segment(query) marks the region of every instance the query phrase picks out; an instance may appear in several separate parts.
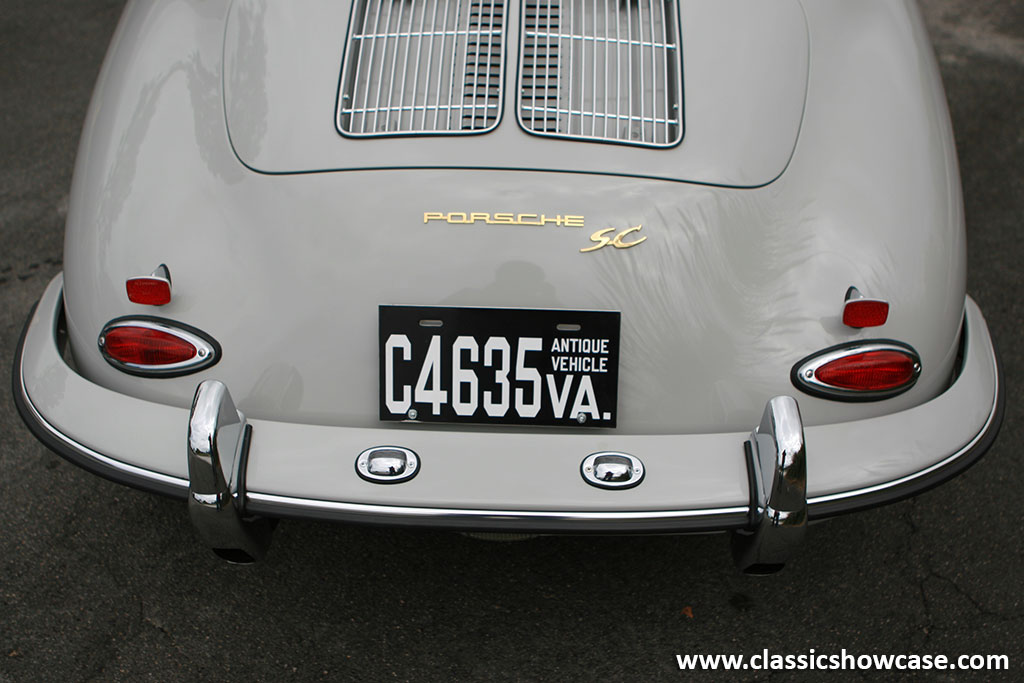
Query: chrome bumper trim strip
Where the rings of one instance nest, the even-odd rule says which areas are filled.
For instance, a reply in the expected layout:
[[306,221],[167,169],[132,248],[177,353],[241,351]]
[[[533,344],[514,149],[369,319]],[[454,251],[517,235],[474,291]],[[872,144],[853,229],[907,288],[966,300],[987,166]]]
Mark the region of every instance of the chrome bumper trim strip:
[[249,492],[246,510],[256,514],[334,519],[344,521],[398,525],[497,529],[506,530],[515,529],[539,531],[667,531],[719,530],[739,528],[747,524],[748,507],[737,507],[702,510],[613,512],[508,510],[452,509],[361,504],[314,500]]

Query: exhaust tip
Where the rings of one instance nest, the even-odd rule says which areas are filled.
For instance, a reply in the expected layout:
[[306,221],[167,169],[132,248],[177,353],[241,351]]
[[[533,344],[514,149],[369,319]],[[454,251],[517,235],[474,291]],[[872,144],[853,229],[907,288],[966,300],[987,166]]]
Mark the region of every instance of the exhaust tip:
[[256,563],[257,559],[243,550],[231,548],[215,548],[211,550],[216,556],[230,564],[239,565],[251,565]]
[[755,564],[745,568],[741,571],[746,575],[761,576],[767,576],[777,573],[783,569],[785,565],[781,563],[777,564]]

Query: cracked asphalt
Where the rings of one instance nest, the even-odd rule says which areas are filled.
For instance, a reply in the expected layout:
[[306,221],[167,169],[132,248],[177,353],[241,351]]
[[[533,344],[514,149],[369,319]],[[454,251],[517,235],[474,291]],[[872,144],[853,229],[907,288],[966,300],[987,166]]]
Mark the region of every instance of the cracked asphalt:
[[[780,575],[751,579],[733,571],[724,536],[625,538],[546,538],[520,543],[486,543],[443,532],[386,530],[294,521],[281,522],[269,560],[250,568],[229,567],[198,546],[181,503],[141,493],[94,477],[48,451],[24,428],[6,389],[0,401],[0,682],[42,680],[711,680],[714,674],[678,671],[676,653],[829,653],[1008,654],[1016,681],[1024,661],[1024,536],[1022,528],[1024,405],[1021,400],[1024,229],[1024,2],[924,0],[924,9],[940,61],[957,137],[968,220],[969,292],[980,304],[1003,358],[1008,405],[1003,431],[991,451],[964,475],[914,499],[813,526],[803,552]],[[10,387],[10,360],[26,315],[49,278],[61,270],[63,225],[76,145],[92,86],[122,5],[120,0],[5,0],[0,25],[0,235],[0,336],[2,385]],[[934,673],[904,678],[944,681],[1000,679],[997,673]],[[730,680],[814,680],[818,676],[789,672],[747,674]],[[867,679],[900,680],[897,674],[860,674]]]

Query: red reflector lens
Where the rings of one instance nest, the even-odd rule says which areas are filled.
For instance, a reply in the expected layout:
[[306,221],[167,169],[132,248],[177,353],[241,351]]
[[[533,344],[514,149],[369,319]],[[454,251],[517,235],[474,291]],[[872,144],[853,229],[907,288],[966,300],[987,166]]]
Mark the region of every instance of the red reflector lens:
[[848,326],[856,328],[861,328],[881,326],[886,322],[889,310],[889,302],[872,299],[847,300],[843,308],[843,323]]
[[901,352],[888,350],[880,350],[855,354],[830,361],[815,371],[815,379],[834,387],[858,391],[881,391],[895,389],[903,386],[915,379],[915,361],[909,356]]
[[168,304],[171,300],[170,283],[166,279],[155,277],[137,277],[126,280],[126,287],[128,298],[133,303],[158,306]]
[[187,361],[197,356],[197,350],[194,345],[169,333],[149,328],[128,325],[114,328],[105,333],[103,347],[108,355],[119,362],[147,366],[164,366]]

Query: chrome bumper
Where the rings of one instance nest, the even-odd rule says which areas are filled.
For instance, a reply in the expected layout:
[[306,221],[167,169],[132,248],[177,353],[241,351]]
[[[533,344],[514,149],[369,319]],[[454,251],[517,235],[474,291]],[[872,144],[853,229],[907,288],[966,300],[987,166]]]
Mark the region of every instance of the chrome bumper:
[[[791,486],[772,497],[774,482],[791,482],[795,476],[779,475],[793,451],[769,444],[773,413],[793,413],[776,399],[767,404],[765,420],[753,435],[737,434],[600,437],[505,435],[496,446],[553,462],[553,454],[570,448],[581,455],[611,449],[636,454],[647,465],[645,484],[626,491],[601,491],[585,484],[575,466],[540,493],[550,500],[517,505],[506,492],[522,483],[511,477],[452,481],[451,470],[463,453],[452,453],[452,442],[462,437],[452,432],[381,430],[287,424],[236,416],[238,439],[214,454],[190,446],[187,458],[180,445],[186,426],[198,426],[194,410],[150,403],[106,389],[77,374],[63,359],[58,330],[62,318],[61,275],[51,282],[25,327],[15,358],[13,378],[15,401],[26,424],[43,443],[69,460],[110,479],[155,492],[190,499],[192,514],[208,543],[215,546],[221,533],[255,537],[240,545],[259,555],[255,517],[300,517],[364,523],[546,533],[671,533],[731,530],[743,532],[736,544],[750,565],[772,565],[791,543],[778,538],[799,538],[798,518],[813,520],[887,503],[920,493],[965,470],[990,447],[1001,423],[1004,405],[999,368],[984,320],[973,300],[966,300],[964,368],[949,390],[924,404],[898,413],[852,423],[802,428],[801,452],[809,452],[803,493]],[[364,481],[354,472],[353,459],[365,448],[391,442],[404,433],[422,460],[422,473],[408,485],[383,487]],[[226,389],[209,403],[220,406],[211,434],[232,414]],[[240,438],[252,432],[248,473],[238,474]],[[129,435],[119,428],[128,418],[136,427]],[[237,520],[210,525],[202,519],[229,518]],[[440,486],[460,486],[461,498]],[[470,434],[463,438],[486,440],[485,434]],[[212,531],[218,524],[232,531]],[[437,504],[441,498],[456,505]]]

